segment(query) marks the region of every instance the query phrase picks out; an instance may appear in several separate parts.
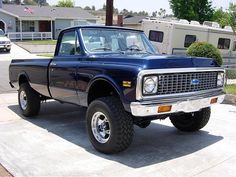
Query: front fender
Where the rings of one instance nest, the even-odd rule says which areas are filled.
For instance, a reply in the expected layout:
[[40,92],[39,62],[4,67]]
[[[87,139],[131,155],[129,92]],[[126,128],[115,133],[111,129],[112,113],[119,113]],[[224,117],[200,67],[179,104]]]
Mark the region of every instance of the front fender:
[[86,92],[89,93],[89,91],[91,87],[95,82],[100,81],[105,81],[107,82],[115,89],[118,94],[121,101],[123,105],[125,110],[129,112],[131,111],[130,108],[130,101],[128,101],[125,97],[123,90],[122,85],[121,85],[115,80],[113,78],[106,75],[98,75],[96,76],[92,79],[88,85]]
[[117,92],[120,97],[123,103],[124,95],[125,94],[123,94],[121,86],[113,79],[110,77],[106,75],[98,75],[96,76],[89,82],[86,92],[88,93],[91,87],[95,82],[100,80],[105,81],[112,85]]

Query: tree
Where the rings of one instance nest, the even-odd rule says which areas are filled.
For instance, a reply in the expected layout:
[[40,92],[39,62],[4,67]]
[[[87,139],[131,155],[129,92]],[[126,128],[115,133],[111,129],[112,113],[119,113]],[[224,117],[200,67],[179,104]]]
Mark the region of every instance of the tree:
[[85,10],[92,10],[89,6],[85,6],[84,9]]
[[94,5],[92,7],[93,12],[94,11],[96,10],[96,9]]
[[216,10],[213,16],[213,20],[217,22],[222,26],[220,27],[231,26],[234,33],[236,36],[236,8],[236,4],[232,3],[229,4],[229,9],[225,11],[221,8]]
[[118,8],[115,8],[114,6],[113,11],[114,14],[119,14],[119,12]]
[[170,1],[170,6],[175,16],[180,19],[186,19],[190,21],[191,20],[194,18],[194,12],[193,7],[192,3],[193,5],[193,0],[170,0],[169,3]]
[[72,0],[61,0],[57,2],[59,3],[55,6],[60,7],[74,7],[74,4]]
[[194,20],[198,21],[202,23],[202,22],[211,20],[213,16],[214,10],[212,7],[212,1],[206,0],[169,0],[170,4],[170,6],[175,16],[180,19],[185,19],[189,21]]
[[158,14],[160,17],[164,17],[166,13],[166,9],[160,8],[159,12],[158,13]]
[[213,15],[213,21],[215,21],[219,23],[222,28],[223,28],[228,25],[230,25],[230,16],[228,12],[223,11],[223,10],[224,9],[220,8],[218,9],[217,9]]
[[232,3],[230,3],[229,8],[229,13],[230,25],[232,28],[234,34],[236,37],[236,4]]
[[123,9],[120,13],[124,16],[126,16],[131,15],[127,9]]
[[212,7],[212,1],[206,0],[194,0],[194,8],[193,8],[195,13],[196,19],[197,20],[202,23],[205,21],[213,20],[212,19],[214,13],[214,9]]
[[157,11],[153,11],[155,12],[152,12],[152,17],[157,17]]

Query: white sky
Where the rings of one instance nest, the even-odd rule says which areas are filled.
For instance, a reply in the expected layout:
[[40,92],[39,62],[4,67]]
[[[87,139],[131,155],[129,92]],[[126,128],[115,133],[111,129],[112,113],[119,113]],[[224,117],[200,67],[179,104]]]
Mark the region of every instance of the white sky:
[[[150,13],[154,11],[159,11],[160,8],[163,8],[167,10],[167,13],[172,13],[172,12],[169,6],[169,0],[114,0],[114,6],[120,10],[121,10],[125,8],[129,10],[136,11],[142,11],[144,10]],[[96,9],[101,8],[106,1],[107,0],[74,0],[76,6],[80,6],[82,7],[95,5]],[[227,9],[229,5],[230,2],[236,3],[236,0],[212,0],[213,2],[213,7],[218,7],[216,8],[222,7],[225,9]],[[52,5],[57,4],[58,0],[47,0],[48,3]],[[151,2],[146,2],[149,1]]]

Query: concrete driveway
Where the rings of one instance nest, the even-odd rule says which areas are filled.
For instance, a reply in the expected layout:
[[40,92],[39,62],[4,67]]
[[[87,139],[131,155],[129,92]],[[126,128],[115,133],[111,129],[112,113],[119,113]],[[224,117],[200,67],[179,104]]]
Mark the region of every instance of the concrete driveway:
[[235,150],[236,144],[236,107],[229,105],[215,105],[212,110],[211,122],[201,131],[193,133],[185,133],[178,131],[170,124],[169,120],[153,122],[150,127],[143,129],[135,127],[135,134],[133,143],[127,151],[114,155],[104,155],[94,150],[90,143],[86,132],[85,119],[86,109],[66,104],[60,104],[53,101],[42,104],[42,108],[39,116],[35,119],[27,119],[21,116],[17,103],[17,93],[0,94],[0,163],[4,166],[15,176],[87,176],[158,176],[162,177],[193,176],[215,177],[222,176],[233,177],[236,173],[236,154]]

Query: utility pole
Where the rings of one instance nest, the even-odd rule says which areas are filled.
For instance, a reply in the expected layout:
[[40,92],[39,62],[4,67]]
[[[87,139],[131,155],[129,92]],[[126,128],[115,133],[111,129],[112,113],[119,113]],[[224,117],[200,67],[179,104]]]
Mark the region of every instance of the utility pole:
[[113,24],[113,0],[106,0],[106,26],[112,26]]

